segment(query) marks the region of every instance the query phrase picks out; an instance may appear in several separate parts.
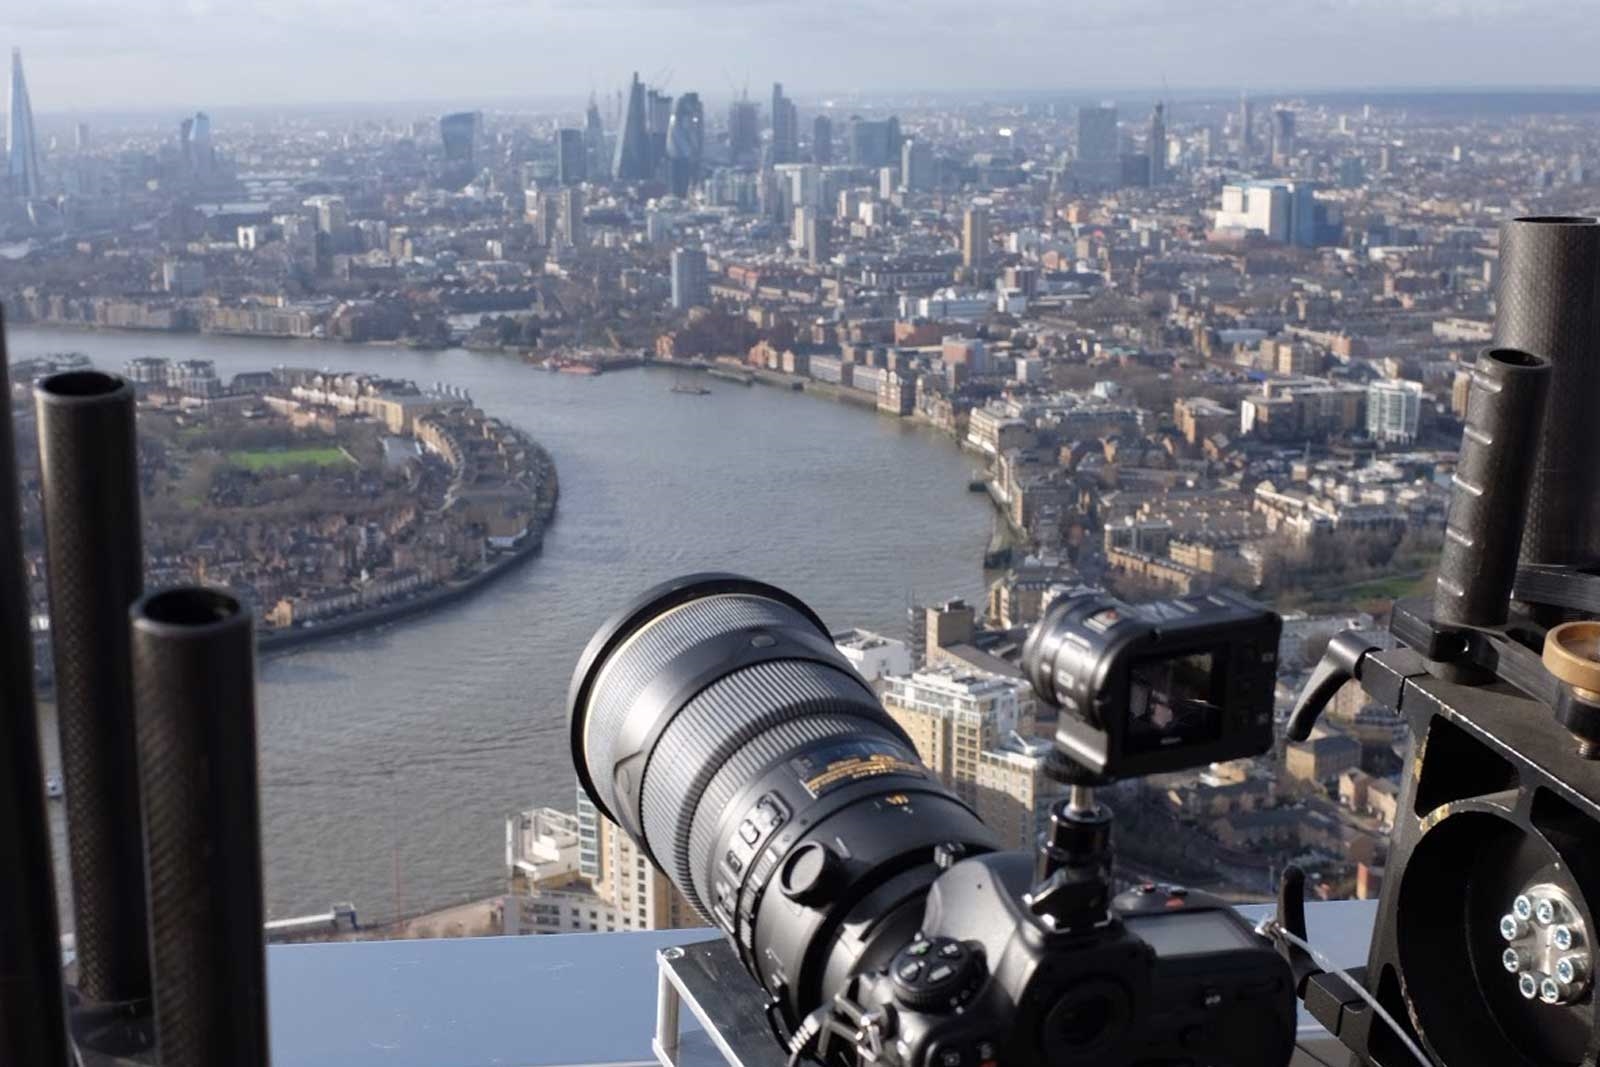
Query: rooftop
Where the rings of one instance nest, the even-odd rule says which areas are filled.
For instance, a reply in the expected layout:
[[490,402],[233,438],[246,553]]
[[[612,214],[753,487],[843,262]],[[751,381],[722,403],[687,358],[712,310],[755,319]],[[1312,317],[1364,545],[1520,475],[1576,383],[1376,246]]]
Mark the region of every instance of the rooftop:
[[[655,1032],[658,977],[655,953],[671,946],[708,940],[705,931],[671,930],[652,932],[439,940],[282,945],[269,947],[267,961],[273,1063],[279,1067],[540,1067],[571,1065],[630,1067],[657,1063],[651,1044]],[[1308,907],[1311,939],[1342,967],[1362,964],[1376,908],[1375,901],[1316,903]],[[683,1013],[679,1064],[689,1067],[722,1063],[692,1011]],[[1337,1048],[1303,1011],[1300,1022],[1301,1041],[1325,1059]],[[1240,909],[1253,922],[1267,913],[1263,905]],[[1297,1057],[1296,1067],[1314,1067],[1315,1060]],[[771,1064],[783,1063],[775,1048]],[[727,981],[746,980],[735,972]]]

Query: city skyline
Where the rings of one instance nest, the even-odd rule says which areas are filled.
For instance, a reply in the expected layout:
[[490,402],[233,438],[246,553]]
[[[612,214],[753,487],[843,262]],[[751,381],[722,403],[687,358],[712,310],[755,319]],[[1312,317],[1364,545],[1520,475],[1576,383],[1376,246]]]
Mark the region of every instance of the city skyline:
[[[1181,90],[1309,91],[1348,88],[1594,88],[1590,57],[1600,43],[1600,30],[1572,5],[1540,0],[1470,4],[1455,0],[1346,0],[1330,5],[1301,0],[1264,9],[1235,0],[1201,9],[1172,0],[1054,5],[1028,0],[993,18],[945,0],[927,4],[913,29],[900,12],[875,2],[823,13],[778,3],[735,8],[721,0],[683,0],[660,6],[617,0],[590,6],[486,4],[465,11],[429,1],[375,18],[364,0],[263,5],[235,0],[140,0],[106,11],[72,0],[0,17],[0,41],[29,53],[34,95],[44,113],[190,105],[250,107],[396,101],[547,98],[610,89],[623,71],[642,65],[647,81],[670,67],[669,92],[696,89],[712,100],[782,79],[806,100],[851,93],[1122,92],[1167,83]],[[960,55],[963,62],[930,68],[928,55]],[[239,26],[250,25],[250,48],[239,48]],[[826,57],[825,67],[804,58],[809,48]],[[529,49],[540,57],[530,75]],[[906,47],[883,49],[890,37]]]

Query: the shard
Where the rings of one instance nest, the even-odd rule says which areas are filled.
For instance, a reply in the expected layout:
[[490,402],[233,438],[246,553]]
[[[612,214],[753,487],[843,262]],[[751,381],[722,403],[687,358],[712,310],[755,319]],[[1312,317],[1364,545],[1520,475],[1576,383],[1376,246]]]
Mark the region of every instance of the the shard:
[[651,177],[648,134],[646,124],[646,91],[635,72],[632,80],[617,138],[613,176],[619,182],[643,181]]
[[13,49],[8,114],[7,139],[7,175],[11,192],[18,197],[29,198],[41,196],[42,192],[33,115],[25,81],[19,49]]

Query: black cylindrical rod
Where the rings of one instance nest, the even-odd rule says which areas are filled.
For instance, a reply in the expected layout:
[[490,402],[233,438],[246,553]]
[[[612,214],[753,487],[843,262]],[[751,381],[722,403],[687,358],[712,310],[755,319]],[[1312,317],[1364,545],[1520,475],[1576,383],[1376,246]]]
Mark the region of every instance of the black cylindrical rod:
[[1552,376],[1549,362],[1538,355],[1514,349],[1488,349],[1479,356],[1471,372],[1467,414],[1434,596],[1434,616],[1439,622],[1492,627],[1506,622],[1529,495],[1529,482]]
[[62,958],[34,699],[30,593],[23,566],[13,429],[3,320],[0,316],[0,1063],[64,1066],[69,1062],[62,981]]
[[147,999],[150,990],[146,906],[128,650],[128,609],[142,592],[142,556],[133,389],[121,378],[90,371],[53,375],[35,386],[57,711],[66,795],[79,992],[91,1002],[126,1002]]
[[150,594],[132,608],[132,670],[144,812],[157,1046],[162,1067],[266,1067],[268,1061],[262,880],[258,801],[252,626],[249,613],[224,592],[200,587],[183,587]]
[[1537,354],[1551,362],[1549,399],[1532,472],[1520,558],[1525,564],[1584,564],[1600,558],[1600,465],[1593,461],[1594,412],[1600,405],[1600,226],[1590,217],[1534,217],[1509,221],[1501,228],[1493,347]]

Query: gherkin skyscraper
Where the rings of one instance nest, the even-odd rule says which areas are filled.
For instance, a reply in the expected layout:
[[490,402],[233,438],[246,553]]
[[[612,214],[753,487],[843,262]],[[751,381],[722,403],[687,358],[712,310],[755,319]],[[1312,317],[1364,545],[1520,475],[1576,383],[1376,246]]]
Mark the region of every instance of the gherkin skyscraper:
[[21,197],[30,198],[42,195],[34,122],[22,66],[20,50],[14,48],[12,54],[12,68],[9,95],[7,134],[7,175],[12,193]]

